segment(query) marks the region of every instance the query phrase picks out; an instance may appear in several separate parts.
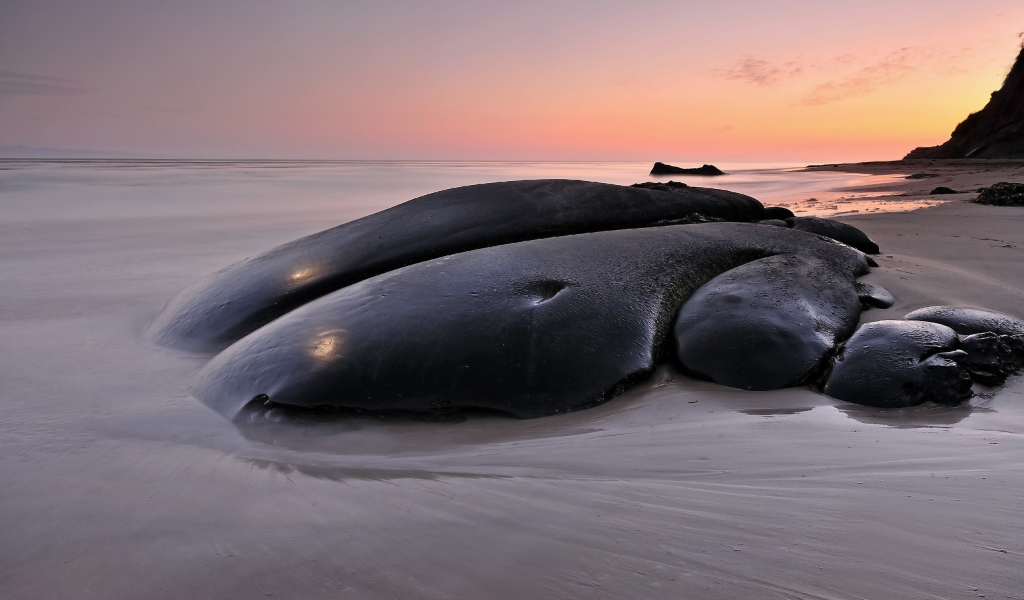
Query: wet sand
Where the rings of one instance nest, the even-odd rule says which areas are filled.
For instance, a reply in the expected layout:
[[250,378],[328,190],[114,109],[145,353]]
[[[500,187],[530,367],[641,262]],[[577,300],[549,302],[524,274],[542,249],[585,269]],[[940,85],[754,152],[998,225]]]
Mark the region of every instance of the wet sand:
[[[951,201],[968,201],[976,197],[978,189],[1002,181],[1024,181],[1024,160],[965,159],[961,160],[909,160],[838,164],[813,165],[794,171],[811,176],[837,175],[845,173],[860,176],[848,185],[840,185],[819,193],[811,194],[797,192],[782,198],[781,203],[800,215],[809,213],[821,216],[842,216],[905,211],[934,206]],[[947,187],[959,193],[953,194],[931,194],[937,187]],[[909,175],[924,175],[929,177],[908,179]]]
[[[324,213],[264,211],[242,215],[137,214],[99,221],[48,213],[4,218],[0,240],[0,382],[0,597],[9,598],[966,598],[1024,598],[1024,383],[1019,376],[958,408],[920,407],[895,411],[855,407],[802,388],[752,394],[692,380],[666,369],[625,395],[589,411],[527,421],[473,416],[462,422],[435,423],[356,418],[329,423],[235,427],[185,394],[185,383],[207,358],[148,346],[141,330],[171,296],[192,279],[241,257],[316,229]],[[881,244],[880,267],[864,279],[886,286],[898,298],[894,308],[865,312],[864,321],[898,317],[924,305],[958,302],[1024,316],[1024,209],[965,204],[956,199],[914,212],[845,216]],[[914,185],[950,185],[933,178]]]
[[[857,197],[915,202],[969,201],[977,196],[978,189],[1003,181],[1017,182],[1024,181],[1024,160],[970,159],[944,160],[914,159],[907,160],[807,166],[803,171],[809,173],[854,173],[879,177],[891,176],[882,181],[838,190],[856,193]],[[960,193],[938,195],[930,194],[937,187],[947,187]],[[907,175],[933,175],[934,177],[907,179]]]

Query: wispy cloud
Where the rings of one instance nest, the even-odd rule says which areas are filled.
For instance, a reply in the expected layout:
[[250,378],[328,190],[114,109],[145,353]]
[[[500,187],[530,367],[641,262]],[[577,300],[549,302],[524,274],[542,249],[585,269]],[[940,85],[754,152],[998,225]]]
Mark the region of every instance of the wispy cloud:
[[831,80],[817,85],[801,100],[800,105],[819,105],[869,94],[883,86],[894,83],[913,73],[921,63],[920,52],[913,48],[907,47],[896,51],[876,62],[860,68],[845,78]]
[[796,61],[792,61],[780,64],[776,64],[764,59],[751,57],[745,57],[736,62],[731,68],[718,70],[716,72],[727,79],[737,80],[761,86],[769,86],[782,80],[800,74],[803,69]]
[[84,83],[76,80],[10,71],[0,70],[0,94],[7,95],[61,96],[70,96],[83,94],[88,91]]
[[787,83],[786,87],[806,86],[803,92],[797,92],[796,103],[805,106],[816,106],[867,95],[887,86],[893,85],[921,70],[951,74],[969,68],[975,49],[970,47],[952,49],[908,46],[884,54],[870,50],[808,60],[799,59],[783,61],[751,57],[745,57],[735,62],[730,68],[711,71],[718,76],[762,87],[776,86],[786,81],[800,79],[802,83]]

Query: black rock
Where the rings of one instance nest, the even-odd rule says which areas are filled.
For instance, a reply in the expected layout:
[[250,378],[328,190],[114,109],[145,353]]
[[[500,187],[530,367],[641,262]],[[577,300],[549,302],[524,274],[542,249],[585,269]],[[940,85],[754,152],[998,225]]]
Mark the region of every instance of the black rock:
[[958,194],[959,192],[948,187],[941,186],[931,190],[930,194],[934,195],[953,194]]
[[879,286],[866,282],[858,282],[857,285],[858,296],[865,310],[872,307],[885,309],[890,307],[895,303],[895,299],[889,291]]
[[919,173],[917,174],[913,174],[906,177],[905,179],[913,180],[939,177],[942,176],[938,174],[926,173]]
[[686,371],[728,386],[750,390],[769,390],[803,384],[817,377],[834,347],[853,332],[862,307],[856,283],[845,273],[826,262],[799,255],[774,255],[747,263],[721,274],[696,291],[681,307],[674,328],[677,357]]
[[713,165],[706,164],[698,168],[682,168],[665,164],[657,161],[650,172],[650,175],[673,175],[678,174],[712,176],[725,175],[725,173]]
[[979,189],[979,195],[974,202],[981,204],[1001,206],[1024,206],[1024,184],[1016,183],[1000,182],[989,187]]
[[656,223],[655,225],[660,226],[683,224],[694,224],[720,222],[724,222],[724,219],[719,218],[698,213],[692,213],[687,216],[675,219],[667,220]]
[[1012,335],[1000,335],[1000,342],[1005,344],[1010,353],[1011,367],[1011,373],[1018,373],[1024,366],[1024,335],[1020,334]]
[[644,182],[632,184],[630,187],[661,191],[677,191],[691,188],[688,184],[682,182],[670,181],[666,182]]
[[878,254],[880,249],[876,243],[860,230],[850,225],[833,220],[816,217],[794,217],[788,220],[794,229],[824,236],[841,242],[869,254]]
[[784,220],[795,217],[795,215],[790,209],[783,207],[765,207],[765,219],[773,219]]
[[944,325],[965,336],[962,346],[969,356],[969,360],[965,365],[973,379],[984,385],[990,386],[1003,384],[1007,376],[1018,372],[1024,364],[1024,320],[1000,313],[964,307],[944,306],[934,306],[916,310],[906,315],[905,320],[934,322]]
[[[851,248],[788,228],[736,223],[713,223],[610,231],[549,238],[479,249],[425,261],[356,283],[295,310],[247,336],[212,359],[193,379],[191,394],[232,420],[251,402],[305,408],[324,406],[382,411],[403,410],[435,412],[459,409],[490,409],[521,417],[533,417],[589,407],[615,396],[647,375],[661,357],[671,353],[674,336],[686,345],[692,332],[705,352],[723,358],[721,369],[704,373],[730,385],[763,389],[807,379],[831,348],[854,328],[862,310],[854,278],[869,271],[865,256]],[[775,339],[776,343],[751,348],[736,342]],[[687,323],[709,323],[712,329],[686,332]],[[720,296],[727,306],[700,300]],[[673,316],[682,315],[672,337]],[[693,295],[707,283],[708,294]],[[732,336],[742,325],[742,339]]]
[[1021,356],[1015,349],[1024,343],[1024,337],[1020,336],[1001,336],[992,332],[972,334],[964,338],[961,346],[968,356],[968,360],[965,365],[972,378],[983,385],[990,386],[1002,385],[1008,376],[1019,372]]
[[846,342],[836,359],[823,390],[826,395],[853,403],[881,407],[906,407],[930,401],[946,405],[958,405],[970,398],[972,381],[968,372],[961,364],[968,362],[968,355],[959,348],[959,338],[952,329],[935,323],[890,320],[870,323],[863,326]]
[[1024,320],[1006,314],[985,310],[965,307],[949,306],[932,306],[916,310],[906,315],[903,319],[910,320],[925,321],[942,324],[951,328],[959,334],[966,335],[988,332],[993,332],[1000,335],[1009,335],[1024,334]]
[[220,270],[191,285],[173,298],[149,327],[147,337],[162,345],[192,350],[219,349],[293,309],[355,282],[411,264],[469,250],[521,241],[595,231],[712,221],[757,221],[765,218],[763,206],[754,198],[722,190],[674,186],[668,191],[571,180],[541,180],[505,182],[462,187],[429,194],[374,214],[282,245]]

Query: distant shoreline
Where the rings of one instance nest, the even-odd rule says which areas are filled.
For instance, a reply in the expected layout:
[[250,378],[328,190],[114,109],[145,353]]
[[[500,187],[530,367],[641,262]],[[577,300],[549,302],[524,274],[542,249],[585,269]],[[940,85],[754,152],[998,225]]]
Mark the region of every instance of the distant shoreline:
[[[1014,182],[1024,182],[1024,159],[911,159],[891,161],[877,161],[854,163],[809,165],[803,169],[807,172],[833,172],[875,175],[897,175],[932,174],[937,176],[920,179],[899,179],[873,186],[856,188],[858,192],[878,192],[879,196],[895,194],[908,199],[973,200],[979,188],[1005,181]],[[954,195],[932,195],[931,191],[939,187],[949,187],[962,193]]]
[[920,172],[927,169],[936,169],[950,172],[958,170],[973,169],[1000,170],[1024,167],[1024,159],[905,159],[889,161],[870,161],[851,163],[814,164],[804,167],[808,171],[832,171],[871,174],[892,174],[906,171],[913,172]]

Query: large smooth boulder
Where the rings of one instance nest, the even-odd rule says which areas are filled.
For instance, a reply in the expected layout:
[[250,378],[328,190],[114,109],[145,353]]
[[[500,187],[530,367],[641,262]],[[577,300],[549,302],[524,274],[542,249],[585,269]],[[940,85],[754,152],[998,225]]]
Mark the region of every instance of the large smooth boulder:
[[[811,265],[820,285],[798,284],[794,292],[776,287],[762,290],[766,295],[795,293],[805,304],[833,314],[837,332],[850,330],[861,308],[854,279],[870,270],[865,255],[848,247],[791,229],[756,224],[708,223],[579,234],[484,248],[418,263],[361,281],[303,306],[245,337],[212,359],[195,377],[190,387],[192,395],[232,420],[250,404],[306,408],[335,407],[374,410],[445,411],[455,409],[488,409],[526,418],[586,408],[612,398],[649,373],[658,360],[671,354],[670,332],[678,308],[700,287],[732,269],[767,269],[766,276],[791,265]],[[754,322],[779,336],[819,326],[820,319]],[[757,294],[765,277],[748,280],[749,294]],[[717,317],[712,306],[703,318]],[[747,368],[736,362],[734,371]],[[772,385],[789,383],[779,378]]]
[[687,371],[728,386],[751,390],[770,390],[806,383],[821,371],[831,350],[854,331],[862,309],[858,286],[849,273],[835,268],[833,262],[801,254],[779,254],[755,260],[721,274],[699,289],[683,304],[674,327],[677,356]]
[[960,349],[960,341],[955,331],[943,325],[925,322],[886,320],[865,324],[847,340],[836,359],[823,390],[826,395],[857,404],[880,407],[903,407],[916,405],[928,401],[946,405],[958,405],[971,397],[971,378],[962,364],[967,362],[969,356]]
[[189,350],[220,349],[265,324],[310,301],[357,282],[411,264],[461,252],[520,241],[598,231],[718,220],[746,222],[764,219],[764,207],[754,198],[728,191],[691,187],[670,192],[575,180],[538,180],[495,183],[456,188],[429,194],[357,220],[290,242],[222,269],[194,283],[173,298],[149,327],[146,335],[157,344]]

